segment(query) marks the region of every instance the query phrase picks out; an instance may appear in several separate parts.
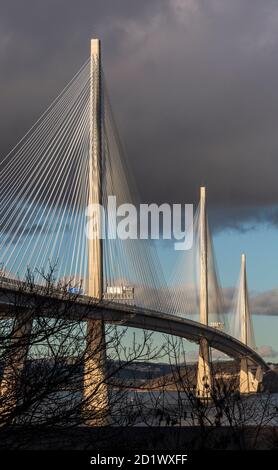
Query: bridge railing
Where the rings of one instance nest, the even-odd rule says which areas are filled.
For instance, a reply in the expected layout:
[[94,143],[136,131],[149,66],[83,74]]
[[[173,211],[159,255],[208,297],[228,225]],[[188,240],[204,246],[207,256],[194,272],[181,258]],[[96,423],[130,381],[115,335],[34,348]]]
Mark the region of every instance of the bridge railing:
[[[19,293],[25,293],[38,295],[45,296],[49,296],[53,298],[61,299],[65,300],[66,299],[72,300],[79,303],[85,304],[94,303],[94,304],[99,303],[99,300],[87,295],[83,293],[78,292],[79,290],[72,289],[70,285],[60,285],[51,284],[51,286],[37,284],[30,282],[17,279],[10,278],[2,274],[0,277],[0,288],[5,289],[9,291],[15,291]],[[110,304],[112,302],[119,303],[119,297],[111,295],[109,296],[103,296],[103,301]],[[131,296],[128,292],[125,299],[121,297],[121,300],[130,300]],[[134,297],[132,294],[132,300]]]

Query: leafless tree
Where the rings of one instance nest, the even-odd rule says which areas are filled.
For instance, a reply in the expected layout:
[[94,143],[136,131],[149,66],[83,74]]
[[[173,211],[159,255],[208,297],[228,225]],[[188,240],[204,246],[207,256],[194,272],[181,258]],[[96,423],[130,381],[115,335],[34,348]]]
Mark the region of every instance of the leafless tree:
[[[93,430],[86,444],[83,434],[81,437],[83,448],[101,439],[118,439],[122,430],[136,426],[178,429],[190,448],[257,448],[263,441],[266,446],[277,442],[275,431],[278,419],[278,406],[274,395],[266,393],[254,396],[240,396],[238,392],[238,370],[231,368],[230,374],[220,361],[213,363],[213,381],[208,400],[200,399],[196,393],[196,365],[188,364],[183,340],[167,335],[158,344],[152,332],[143,331],[137,336],[122,324],[105,324],[105,342],[100,329],[96,326],[91,345],[88,341],[87,320],[93,317],[98,304],[92,300],[82,298],[79,285],[72,294],[72,281],[56,283],[55,268],[50,267],[49,271],[40,273],[41,281],[38,286],[31,272],[27,272],[25,282],[15,281],[12,290],[3,277],[1,284],[0,355],[1,374],[0,417],[1,447],[26,447],[34,442],[34,435],[39,448],[38,434],[56,432],[61,449],[69,438],[71,430],[74,436],[82,430]],[[162,360],[168,363],[168,373],[155,378],[144,369],[144,378],[139,380],[138,372],[142,363],[153,364]],[[104,363],[100,374],[98,366],[102,359]],[[86,381],[86,373],[90,379]]]
[[[95,423],[103,425],[132,425],[134,421],[129,392],[133,387],[133,381],[125,379],[123,371],[136,362],[159,359],[161,355],[161,348],[154,345],[152,338],[152,333],[145,331],[141,334],[139,343],[134,335],[133,341],[124,341],[128,333],[124,325],[105,325],[105,342],[97,325],[101,320],[96,323],[93,345],[88,342],[87,319],[93,317],[98,304],[81,296],[81,286],[75,287],[73,295],[72,282],[57,283],[55,279],[55,268],[50,267],[47,273],[41,272],[41,281],[39,285],[34,282],[34,276],[28,271],[24,282],[12,281],[12,289],[5,277],[1,285],[2,305],[6,302],[6,308],[2,310],[0,322],[0,362],[1,366],[0,431],[19,428],[30,429],[44,429],[59,426],[70,428]],[[100,373],[96,357],[103,358],[105,362]],[[107,393],[107,404],[101,403],[104,399],[103,390]]]
[[212,385],[208,391],[209,398],[200,398],[196,392],[197,364],[188,364],[186,360],[187,356],[182,339],[165,335],[164,348],[165,354],[171,367],[171,372],[158,380],[156,379],[148,383],[147,387],[149,395],[148,399],[141,400],[140,407],[147,408],[140,418],[145,417],[145,424],[153,426],[177,426],[188,431],[186,438],[192,448],[234,448],[239,449],[277,446],[278,404],[277,396],[268,392],[246,395],[239,395],[239,365],[232,360],[224,362],[220,360],[212,362],[212,372],[213,378]]

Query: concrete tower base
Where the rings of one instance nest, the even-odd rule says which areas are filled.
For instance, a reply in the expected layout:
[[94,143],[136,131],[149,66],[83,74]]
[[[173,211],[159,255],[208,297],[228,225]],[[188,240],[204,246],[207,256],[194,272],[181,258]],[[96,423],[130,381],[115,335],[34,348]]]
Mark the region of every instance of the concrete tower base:
[[17,317],[14,321],[13,331],[12,331],[10,343],[7,347],[7,355],[0,386],[1,408],[1,415],[4,423],[13,413],[19,401],[22,390],[22,375],[26,361],[29,347],[32,328],[32,320],[28,313],[18,313]]
[[87,322],[87,346],[84,363],[83,400],[84,398],[83,411],[83,417],[86,424],[92,426],[104,426],[109,424],[109,412],[108,389],[106,382],[106,355],[105,332],[105,326],[103,320],[91,320]]
[[257,393],[262,382],[263,374],[261,366],[256,366],[247,358],[241,358],[240,368],[239,385],[241,395],[242,394]]
[[211,377],[210,354],[208,341],[204,338],[200,339],[199,356],[198,360],[197,379],[197,396],[201,398],[209,398],[211,395],[212,379]]

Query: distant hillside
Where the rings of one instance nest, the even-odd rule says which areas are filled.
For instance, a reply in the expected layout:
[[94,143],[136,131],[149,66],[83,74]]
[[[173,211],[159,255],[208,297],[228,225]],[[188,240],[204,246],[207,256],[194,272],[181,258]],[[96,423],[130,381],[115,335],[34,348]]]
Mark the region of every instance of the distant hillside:
[[[163,388],[170,391],[181,390],[185,388],[192,388],[196,386],[197,370],[197,363],[193,364],[181,365],[179,367],[175,367],[169,372],[160,377],[149,380],[146,384],[146,388],[159,389]],[[230,360],[232,361],[223,361],[215,363],[212,366],[214,370],[214,377],[220,382],[231,384],[238,386],[239,378],[239,370],[240,366],[239,362]],[[265,392],[274,393],[278,393],[278,365],[272,363],[271,370],[264,375],[263,379],[262,390]]]
[[[178,366],[163,363],[141,362],[133,362],[128,365],[120,361],[108,361],[108,367],[115,386],[120,384],[136,388],[146,389],[150,388],[154,390],[163,388],[167,390],[173,390],[182,389],[186,384],[190,389],[196,385],[197,363],[182,364]],[[222,361],[214,362],[212,366],[214,370],[214,376],[218,379],[231,383],[231,380],[238,381],[239,369],[239,362],[231,360],[229,361]],[[272,393],[278,393],[278,364],[270,364],[271,369],[268,373],[264,375],[263,384],[263,390]],[[30,376],[41,368],[49,368],[50,371],[53,363],[44,359],[27,361],[27,369]],[[82,383],[83,366],[79,366],[77,370],[74,366],[75,358],[70,358],[54,366],[57,367],[69,369],[74,367],[74,374],[76,374],[78,380]],[[0,363],[0,377],[3,369]]]
[[[151,387],[152,389],[156,389],[163,388],[170,391],[170,390],[174,391],[178,389],[182,390],[186,388],[190,389],[196,387],[197,367],[197,363],[192,364],[184,364],[177,366],[172,367],[169,373],[165,374],[160,377],[149,380],[146,384],[146,388]],[[226,381],[237,380],[239,368],[239,364],[235,363],[235,361],[223,361],[221,362],[213,363],[214,375],[215,379],[220,379]]]

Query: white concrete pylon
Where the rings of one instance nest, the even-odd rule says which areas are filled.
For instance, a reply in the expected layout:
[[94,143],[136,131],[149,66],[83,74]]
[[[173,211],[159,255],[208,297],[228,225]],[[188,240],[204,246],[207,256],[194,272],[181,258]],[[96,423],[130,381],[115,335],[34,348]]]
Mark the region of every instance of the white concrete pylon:
[[[199,247],[200,277],[200,312],[200,322],[208,326],[208,248],[207,225],[206,202],[206,187],[200,187],[200,218],[199,231],[200,243]],[[212,379],[211,375],[210,352],[209,345],[207,340],[204,336],[200,341],[197,376],[197,395],[201,398],[209,398],[211,394]]]
[[[241,259],[241,273],[240,280],[241,278],[240,290],[239,295],[242,301],[241,302],[242,309],[241,312],[241,340],[244,344],[248,346],[253,346],[250,344],[251,338],[249,338],[251,329],[248,323],[251,321],[249,307],[249,302],[247,285],[246,264],[246,258],[245,254],[242,254]],[[256,393],[262,381],[262,369],[258,366],[254,366],[253,362],[247,357],[243,357],[240,362],[239,386],[241,394]]]
[[[109,409],[107,384],[105,383],[106,375],[106,359],[105,326],[103,320],[89,320],[87,323],[87,338],[86,351],[84,365],[84,389],[83,394],[84,400],[83,412],[85,421],[88,425],[95,426],[102,426],[108,424]],[[88,206],[102,204],[102,101],[101,64],[101,45],[99,39],[91,39],[90,91],[90,138],[89,161],[89,173],[88,177],[89,185],[89,193]],[[92,211],[88,221],[89,226],[88,253],[88,281],[87,294],[97,300],[95,301],[101,301],[103,292],[103,282],[101,224],[100,212]],[[97,235],[93,237],[93,232]]]
[[[89,163],[89,170],[88,181],[89,185],[88,206],[94,206],[95,209],[102,201],[102,110],[101,61],[101,45],[99,39],[91,39],[91,46],[90,81],[90,134]],[[93,210],[88,219],[88,281],[87,294],[97,299],[101,299],[103,287],[102,258],[101,220],[99,212]]]
[[6,360],[3,371],[0,387],[0,398],[1,404],[0,411],[2,418],[2,424],[4,424],[6,419],[8,419],[15,409],[20,399],[21,383],[21,377],[25,366],[28,353],[33,322],[32,319],[32,313],[30,314],[24,310],[22,311],[18,310],[15,318]]
[[244,344],[248,345],[248,327],[247,323],[249,316],[249,309],[248,294],[247,289],[246,268],[246,259],[245,254],[242,254],[241,259],[241,284],[240,288],[243,291],[238,294],[243,298],[242,307],[242,311],[241,313],[242,317],[241,319],[242,323],[241,336],[241,340]]

